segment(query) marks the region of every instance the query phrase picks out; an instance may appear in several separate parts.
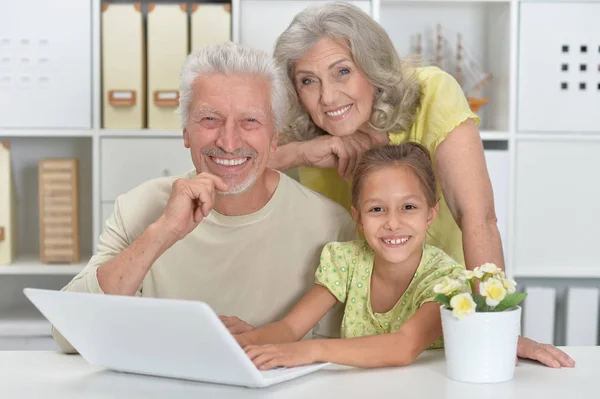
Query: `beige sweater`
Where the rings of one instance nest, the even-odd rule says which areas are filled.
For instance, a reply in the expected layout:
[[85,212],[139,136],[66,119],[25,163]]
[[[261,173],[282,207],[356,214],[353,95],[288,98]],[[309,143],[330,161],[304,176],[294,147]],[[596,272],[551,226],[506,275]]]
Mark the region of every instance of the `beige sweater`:
[[[346,210],[336,203],[307,188],[281,172],[280,182],[271,199],[263,208],[252,214],[240,216],[225,216],[213,211],[196,229],[165,252],[152,266],[138,290],[137,295],[149,297],[188,299],[207,302],[218,314],[238,317],[254,326],[258,326],[281,319],[312,286],[321,250],[327,242],[353,240],[356,236],[355,225]],[[63,290],[79,292],[102,293],[95,270],[131,244],[161,215],[169,198],[174,177],[165,177],[151,180],[120,196],[100,238],[97,254],[92,257],[88,264]],[[341,309],[338,305],[315,329],[314,333],[324,336],[339,336]],[[53,334],[63,352],[74,352],[73,347],[54,329]],[[192,178],[196,172],[191,172],[182,177]]]

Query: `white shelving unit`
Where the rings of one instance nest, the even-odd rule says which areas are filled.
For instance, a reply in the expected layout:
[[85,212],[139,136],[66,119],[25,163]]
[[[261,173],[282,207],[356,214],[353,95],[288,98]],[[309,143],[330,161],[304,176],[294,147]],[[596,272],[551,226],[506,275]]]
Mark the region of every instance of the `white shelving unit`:
[[[593,209],[595,196],[585,199],[586,210],[578,206],[579,197],[570,199],[568,194],[555,195],[561,183],[544,174],[544,167],[530,168],[526,162],[553,164],[565,174],[560,178],[571,179],[571,186],[579,194],[590,194],[590,190],[577,191],[580,184],[591,188],[595,179],[590,170],[582,170],[584,163],[558,165],[564,150],[581,156],[596,153],[600,144],[600,128],[597,123],[584,131],[548,131],[547,127],[520,133],[518,127],[519,103],[519,83],[525,80],[519,60],[524,49],[520,44],[520,32],[529,32],[520,18],[521,7],[528,7],[528,15],[534,13],[536,6],[542,12],[558,2],[529,2],[513,0],[360,0],[352,2],[370,13],[387,31],[402,56],[410,51],[411,37],[420,32],[427,41],[438,22],[451,48],[459,31],[469,51],[494,78],[484,92],[491,100],[480,112],[482,120],[481,132],[494,188],[496,205],[509,274],[518,277],[600,277],[600,265],[591,261],[593,251],[572,258],[560,242],[549,239],[567,236],[570,245],[580,240],[579,250],[593,243],[599,232],[590,226],[584,232],[572,230],[583,226],[581,220],[591,214],[596,226],[600,225],[600,212]],[[100,0],[89,0],[90,24],[76,25],[89,31],[79,33],[91,37],[88,51],[91,76],[85,98],[71,98],[64,101],[88,105],[89,127],[39,127],[35,109],[21,121],[22,127],[0,125],[0,140],[11,140],[17,193],[19,202],[19,253],[14,265],[0,267],[0,341],[4,325],[13,334],[21,323],[24,336],[31,333],[31,324],[46,328],[39,315],[27,303],[21,293],[22,287],[31,286],[60,288],[79,272],[96,248],[99,233],[112,208],[116,194],[152,177],[185,172],[192,166],[178,131],[138,130],[105,130],[101,125],[100,39],[101,35]],[[43,265],[38,262],[37,162],[44,157],[71,156],[80,159],[81,239],[83,259],[78,265]],[[276,38],[298,12],[310,4],[324,0],[232,0],[232,40],[271,52]],[[11,15],[16,4],[11,0],[0,0],[0,105],[2,105],[2,41],[7,31],[1,29],[2,14],[15,21],[26,14]],[[590,36],[590,52],[598,55],[588,74],[596,74],[600,83],[600,59],[600,41]],[[557,255],[544,257],[544,264],[535,263],[530,248],[540,251],[545,247]],[[531,219],[532,212],[548,200],[548,218],[540,211]],[[600,89],[590,85],[587,95],[600,99]],[[79,0],[60,0],[66,5],[79,4],[78,12],[86,12]],[[562,211],[569,215],[561,215],[559,227],[553,224],[554,214]],[[582,263],[566,267],[573,260]],[[40,28],[39,35],[51,34]],[[540,182],[533,191],[531,182]],[[549,119],[558,115],[548,111]],[[45,19],[37,22],[44,27]]]

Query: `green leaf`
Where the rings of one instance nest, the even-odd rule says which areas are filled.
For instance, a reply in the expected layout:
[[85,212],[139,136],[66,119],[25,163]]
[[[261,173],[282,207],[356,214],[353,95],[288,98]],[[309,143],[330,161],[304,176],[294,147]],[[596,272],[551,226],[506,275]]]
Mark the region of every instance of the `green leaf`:
[[515,293],[507,295],[495,308],[494,311],[498,312],[506,310],[514,307],[520,304],[524,300],[527,295],[526,293]]
[[485,311],[486,302],[485,301],[485,297],[479,294],[472,294],[473,299],[477,306],[476,309],[476,311],[481,312]]
[[446,308],[451,309],[450,305],[450,301],[449,297],[443,294],[437,294],[434,299],[434,301],[438,302],[445,306]]

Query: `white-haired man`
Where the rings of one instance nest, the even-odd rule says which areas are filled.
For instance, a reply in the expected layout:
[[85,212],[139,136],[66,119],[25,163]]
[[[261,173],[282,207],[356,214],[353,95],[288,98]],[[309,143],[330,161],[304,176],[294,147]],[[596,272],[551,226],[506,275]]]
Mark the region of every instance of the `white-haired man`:
[[[349,214],[341,206],[306,188],[285,175],[267,168],[267,161],[277,148],[278,132],[284,121],[287,104],[283,75],[269,56],[243,46],[228,43],[205,47],[191,53],[182,69],[179,112],[181,117],[185,147],[189,149],[196,170],[179,178],[158,178],[147,182],[120,196],[101,236],[98,251],[83,270],[63,290],[83,292],[200,300],[209,303],[218,314],[237,317],[223,317],[223,321],[234,334],[283,317],[311,286],[321,249],[327,242],[354,239],[355,229]],[[75,351],[57,330],[53,335],[64,352]]]

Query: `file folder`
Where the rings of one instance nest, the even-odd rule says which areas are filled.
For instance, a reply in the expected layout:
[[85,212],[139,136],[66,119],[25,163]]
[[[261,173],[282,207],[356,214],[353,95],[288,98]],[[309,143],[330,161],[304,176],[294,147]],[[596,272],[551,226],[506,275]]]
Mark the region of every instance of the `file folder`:
[[145,97],[144,84],[145,78],[143,20],[141,3],[137,2],[133,4],[102,4],[102,75],[103,97],[103,128],[108,129],[139,129],[145,127]]
[[192,4],[191,9],[191,50],[194,50],[203,45],[212,44],[216,44],[231,41],[231,4],[227,3],[215,4],[209,4],[203,3],[201,4]]
[[17,219],[16,198],[11,163],[11,158],[10,145],[8,141],[0,142],[0,265],[7,265],[12,263],[16,255],[16,245],[17,241],[16,230]]
[[148,129],[176,130],[180,128],[179,119],[175,112],[179,102],[179,81],[181,69],[188,53],[189,45],[188,16],[186,4],[160,4],[150,3],[148,7],[147,28],[148,92]]

